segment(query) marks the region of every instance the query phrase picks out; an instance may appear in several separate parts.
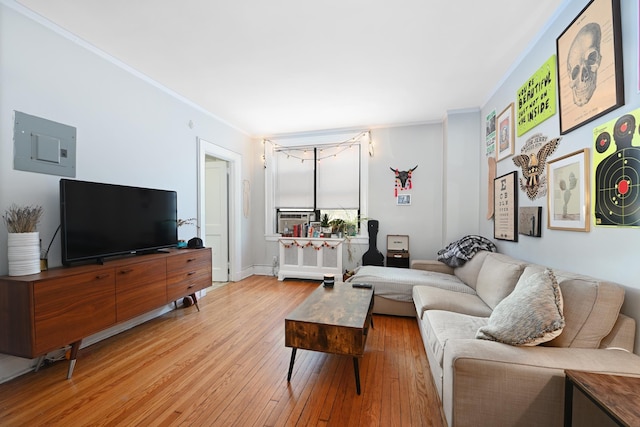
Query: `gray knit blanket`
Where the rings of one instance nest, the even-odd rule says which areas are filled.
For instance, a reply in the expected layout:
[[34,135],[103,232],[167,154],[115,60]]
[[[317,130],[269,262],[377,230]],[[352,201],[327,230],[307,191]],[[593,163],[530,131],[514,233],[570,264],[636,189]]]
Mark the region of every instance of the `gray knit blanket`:
[[474,235],[468,235],[447,245],[445,248],[438,251],[438,255],[437,260],[442,262],[451,267],[457,267],[461,266],[473,257],[478,251],[483,250],[494,252],[497,252],[497,248],[494,243],[485,237]]

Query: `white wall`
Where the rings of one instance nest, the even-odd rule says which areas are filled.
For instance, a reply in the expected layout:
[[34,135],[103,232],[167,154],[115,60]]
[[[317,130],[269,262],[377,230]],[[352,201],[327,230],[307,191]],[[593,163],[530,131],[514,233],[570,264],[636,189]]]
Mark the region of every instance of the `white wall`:
[[444,211],[442,227],[442,246],[459,239],[466,235],[478,233],[479,221],[479,188],[477,180],[479,169],[478,161],[482,147],[477,131],[480,121],[479,110],[472,111],[456,111],[448,112],[445,122],[444,147],[443,207]]
[[[369,159],[369,218],[379,220],[377,247],[386,256],[386,236],[390,234],[409,235],[410,255],[412,259],[434,258],[441,245],[443,174],[443,128],[441,123],[376,129],[371,132],[375,155]],[[413,189],[401,191],[397,194],[411,194],[411,206],[398,206],[394,195],[395,175],[391,168],[405,171],[418,166],[412,174]],[[368,245],[359,250],[359,259],[368,248]]]
[[[521,236],[518,243],[498,241],[499,251],[520,258],[557,268],[594,276],[618,282],[626,287],[626,297],[622,312],[640,320],[640,267],[637,240],[640,236],[640,228],[614,228],[594,227],[591,219],[591,231],[587,233],[546,229],[547,215],[546,199],[529,200],[524,193],[520,192],[520,206],[543,206],[543,223],[542,238]],[[614,111],[563,136],[559,147],[550,159],[559,157],[585,147],[592,149],[593,131],[595,126],[605,123],[639,107],[640,103],[637,80],[638,36],[638,2],[621,0],[625,93],[625,105]],[[483,118],[493,109],[499,112],[511,102],[516,102],[516,91],[556,50],[556,39],[580,12],[589,1],[575,0],[567,3],[566,7],[548,27],[532,50],[525,55],[522,61],[507,78],[482,109]],[[521,137],[517,137],[516,153],[520,152],[522,145],[532,134],[540,132],[550,138],[560,137],[558,113]],[[480,181],[486,183],[481,185],[480,212],[487,212],[487,161],[481,159]],[[511,158],[498,162],[497,177],[516,169]],[[481,220],[480,229],[485,236],[493,236],[493,221]],[[640,330],[636,339],[636,353],[640,353]],[[481,134],[484,139],[484,123],[481,123]],[[633,144],[638,145],[637,134]]]
[[[4,211],[10,204],[41,204],[44,208],[44,216],[38,228],[45,245],[59,224],[58,185],[60,177],[13,170],[13,114],[14,110],[77,127],[77,179],[177,190],[178,196],[178,215],[182,218],[197,217],[197,136],[248,158],[253,152],[250,139],[246,135],[188,103],[106,57],[91,50],[62,31],[41,23],[29,12],[12,2],[1,2],[0,7],[0,210]],[[250,220],[241,216],[242,268],[249,268],[253,263],[250,241]],[[29,362],[0,356],[0,379],[10,376]],[[0,274],[7,274],[7,233],[0,231]],[[58,236],[49,255],[49,266],[61,264]],[[242,176],[250,177],[254,166],[252,161],[243,162]],[[188,238],[196,234],[196,228],[181,227],[180,238]]]

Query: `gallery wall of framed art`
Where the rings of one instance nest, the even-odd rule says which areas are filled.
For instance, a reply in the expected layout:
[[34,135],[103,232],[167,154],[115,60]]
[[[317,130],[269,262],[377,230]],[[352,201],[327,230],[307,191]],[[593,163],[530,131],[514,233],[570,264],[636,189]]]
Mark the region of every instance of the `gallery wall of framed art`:
[[[495,149],[489,153],[490,140],[487,130],[481,133],[481,153],[496,160],[493,164],[484,159],[480,162],[481,202],[480,234],[494,237],[499,252],[533,263],[616,281],[626,288],[622,312],[640,321],[640,264],[635,261],[640,230],[640,0],[572,0],[563,4],[556,16],[550,20],[530,49],[523,51],[519,61],[508,73],[480,110],[479,121],[486,123],[495,111]],[[515,172],[518,203],[516,214],[518,241],[504,238],[512,228],[506,214],[499,211],[500,191],[494,184],[490,189],[483,184],[493,176],[504,177]],[[499,118],[510,103],[514,103],[516,131],[513,144],[514,152],[500,150]],[[554,98],[546,88],[552,83],[553,75],[545,76],[543,71],[555,55],[556,114],[546,108]],[[640,327],[636,332],[635,353],[640,354]],[[541,148],[555,140],[560,140],[554,151]],[[538,111],[548,112],[549,116],[537,120]]]

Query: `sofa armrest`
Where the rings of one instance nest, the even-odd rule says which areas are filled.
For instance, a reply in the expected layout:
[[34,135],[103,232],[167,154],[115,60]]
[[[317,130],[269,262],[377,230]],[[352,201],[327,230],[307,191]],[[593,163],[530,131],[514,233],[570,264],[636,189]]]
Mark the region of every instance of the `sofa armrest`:
[[414,269],[450,274],[453,275],[455,270],[451,267],[439,261],[435,260],[412,260],[411,263],[411,268]]
[[[562,426],[564,411],[564,368],[614,374],[640,376],[640,356],[624,350],[599,349],[558,348],[541,346],[531,347],[516,347],[484,340],[452,340],[446,345],[443,362],[443,408],[450,426],[464,426],[479,425],[477,420],[482,420],[482,425],[535,425]],[[578,412],[589,413],[599,423],[597,411],[581,406]],[[586,401],[579,404],[589,406]]]

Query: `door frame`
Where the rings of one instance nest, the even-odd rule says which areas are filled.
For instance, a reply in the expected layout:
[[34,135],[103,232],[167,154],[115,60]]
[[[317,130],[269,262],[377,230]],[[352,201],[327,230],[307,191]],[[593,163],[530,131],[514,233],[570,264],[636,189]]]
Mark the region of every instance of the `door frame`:
[[229,170],[228,197],[229,261],[229,281],[240,281],[241,263],[241,224],[239,219],[242,212],[242,185],[241,181],[242,159],[241,155],[198,137],[197,139],[198,151],[197,167],[198,171],[197,203],[198,215],[197,221],[198,235],[202,239],[203,222],[205,218],[205,190],[206,156],[214,157],[228,162]]

